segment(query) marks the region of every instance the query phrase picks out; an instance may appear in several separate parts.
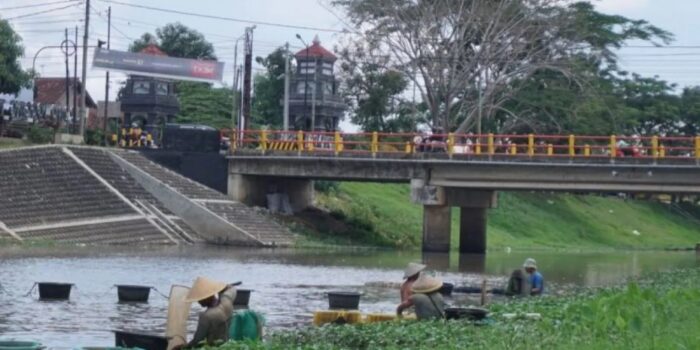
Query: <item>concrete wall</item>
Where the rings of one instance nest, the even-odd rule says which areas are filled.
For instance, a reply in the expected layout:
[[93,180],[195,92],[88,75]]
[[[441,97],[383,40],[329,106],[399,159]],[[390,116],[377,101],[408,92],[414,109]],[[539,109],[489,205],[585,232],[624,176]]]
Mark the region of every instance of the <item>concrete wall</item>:
[[144,149],[140,152],[150,160],[160,165],[168,168],[192,180],[205,185],[222,193],[227,193],[228,189],[228,162],[226,158],[217,153],[187,152],[163,150],[156,150]]
[[137,181],[143,187],[169,210],[180,217],[202,237],[209,243],[214,243],[259,246],[263,244],[257,238],[217,215],[198,203],[183,195],[117,155],[110,153],[111,157]]
[[288,195],[293,212],[299,212],[313,205],[314,196],[313,181],[305,179],[265,176],[252,176],[237,174],[229,174],[228,192],[229,196],[234,200],[253,206],[267,207],[267,195],[274,193],[283,193]]

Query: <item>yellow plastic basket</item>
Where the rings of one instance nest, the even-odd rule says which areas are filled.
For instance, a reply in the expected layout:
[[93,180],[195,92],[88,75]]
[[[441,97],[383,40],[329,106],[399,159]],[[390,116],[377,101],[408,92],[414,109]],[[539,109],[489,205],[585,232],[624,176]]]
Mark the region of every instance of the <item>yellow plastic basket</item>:
[[395,320],[398,317],[394,314],[380,313],[370,313],[365,316],[365,322],[368,323],[382,322],[391,321]]
[[362,319],[362,315],[359,311],[353,310],[324,310],[320,311],[315,311],[313,315],[313,323],[315,326],[319,326],[330,323],[337,324],[354,324],[361,323]]

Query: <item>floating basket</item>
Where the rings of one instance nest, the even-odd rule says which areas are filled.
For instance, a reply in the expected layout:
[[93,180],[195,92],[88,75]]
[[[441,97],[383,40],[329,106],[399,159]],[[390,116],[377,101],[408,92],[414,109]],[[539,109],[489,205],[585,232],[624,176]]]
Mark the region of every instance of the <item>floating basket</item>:
[[70,294],[73,284],[69,283],[60,283],[42,282],[37,283],[39,292],[39,300],[67,300],[70,298]]
[[116,285],[117,289],[118,297],[119,302],[133,302],[144,303],[148,302],[148,300],[152,287],[148,286],[128,285]]
[[355,310],[359,309],[360,293],[352,292],[328,292],[329,304],[329,309],[333,310],[338,309],[351,310]]
[[326,310],[322,311],[318,311],[314,312],[313,323],[316,326],[320,326],[326,324],[356,324],[362,322],[362,316],[359,311],[331,310]]
[[385,313],[387,314],[379,313],[370,313],[365,316],[365,323],[371,323],[382,322],[393,321],[397,319],[397,318],[396,314],[391,314]]
[[444,296],[451,296],[452,293],[454,288],[454,284],[450,283],[443,283],[442,287],[439,290],[440,293]]
[[446,318],[455,320],[458,319],[479,320],[484,319],[488,314],[488,310],[481,308],[470,307],[468,308],[445,308],[445,314]]
[[246,289],[237,289],[236,291],[236,295],[233,303],[235,307],[248,307],[250,299],[251,293],[253,291]]
[[24,341],[10,340],[6,341],[0,340],[0,350],[35,350],[44,349],[41,343],[30,341]]
[[123,331],[114,331],[115,335],[115,346],[126,348],[140,348],[146,350],[167,350],[168,341],[166,337],[146,334]]

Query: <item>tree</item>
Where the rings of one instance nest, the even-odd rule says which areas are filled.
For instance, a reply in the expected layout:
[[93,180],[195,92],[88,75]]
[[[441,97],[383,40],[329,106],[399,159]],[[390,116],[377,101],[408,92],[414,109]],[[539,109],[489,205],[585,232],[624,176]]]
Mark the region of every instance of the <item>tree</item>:
[[28,87],[31,78],[30,74],[22,69],[18,59],[24,55],[24,49],[21,43],[22,39],[15,32],[7,21],[0,19],[0,93],[4,93],[15,94],[19,92],[22,87]]
[[356,41],[351,49],[345,48],[340,53],[341,60],[340,69],[341,77],[340,92],[352,110],[351,122],[359,125],[366,131],[395,132],[405,131],[410,132],[415,130],[415,124],[410,121],[412,115],[408,112],[407,103],[401,96],[408,86],[408,80],[404,74],[390,67],[388,57],[374,54],[375,48],[370,47],[361,41]]
[[280,128],[283,123],[283,107],[282,103],[284,96],[284,82],[286,50],[281,46],[264,58],[260,57],[256,57],[256,61],[264,67],[266,71],[261,74],[256,74],[255,78],[253,103],[252,110],[252,123],[255,125],[265,125],[274,128]]
[[178,22],[168,24],[156,30],[156,36],[146,32],[142,36],[129,46],[129,51],[136,52],[140,51],[147,46],[151,44],[155,44],[164,52],[168,55],[174,57],[200,59],[216,60],[213,45],[205,39],[201,33]]
[[179,82],[177,88],[181,107],[180,112],[177,116],[177,122],[182,123],[190,123],[207,125],[216,128],[230,128],[232,125],[232,100],[233,102],[232,90],[227,88],[212,88],[210,84],[193,82]]
[[495,118],[504,115],[509,119],[519,119],[517,111],[507,110],[506,105],[542,71],[556,72],[582,88],[587,86],[585,71],[578,70],[571,63],[584,57],[596,60],[598,67],[605,66],[609,69],[617,69],[613,49],[619,47],[627,40],[634,39],[667,41],[671,38],[670,34],[643,21],[631,20],[621,16],[611,16],[598,13],[589,2],[580,2],[567,5],[560,0],[336,0],[335,4],[343,7],[354,24],[368,42],[382,48],[384,54],[390,57],[394,68],[404,73],[419,88],[424,102],[428,105],[431,124],[450,130],[465,131],[475,126],[479,132],[482,119],[491,125],[505,124]]

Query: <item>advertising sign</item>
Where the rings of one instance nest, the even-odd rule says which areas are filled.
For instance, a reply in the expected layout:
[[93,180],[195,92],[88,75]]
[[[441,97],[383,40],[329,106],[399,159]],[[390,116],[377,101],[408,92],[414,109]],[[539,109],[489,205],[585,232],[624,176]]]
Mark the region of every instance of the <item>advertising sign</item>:
[[101,48],[96,48],[93,62],[93,67],[113,71],[119,71],[131,74],[195,81],[210,82],[220,82],[223,78],[224,63],[216,61],[209,61],[179,58],[138,53],[109,50]]

